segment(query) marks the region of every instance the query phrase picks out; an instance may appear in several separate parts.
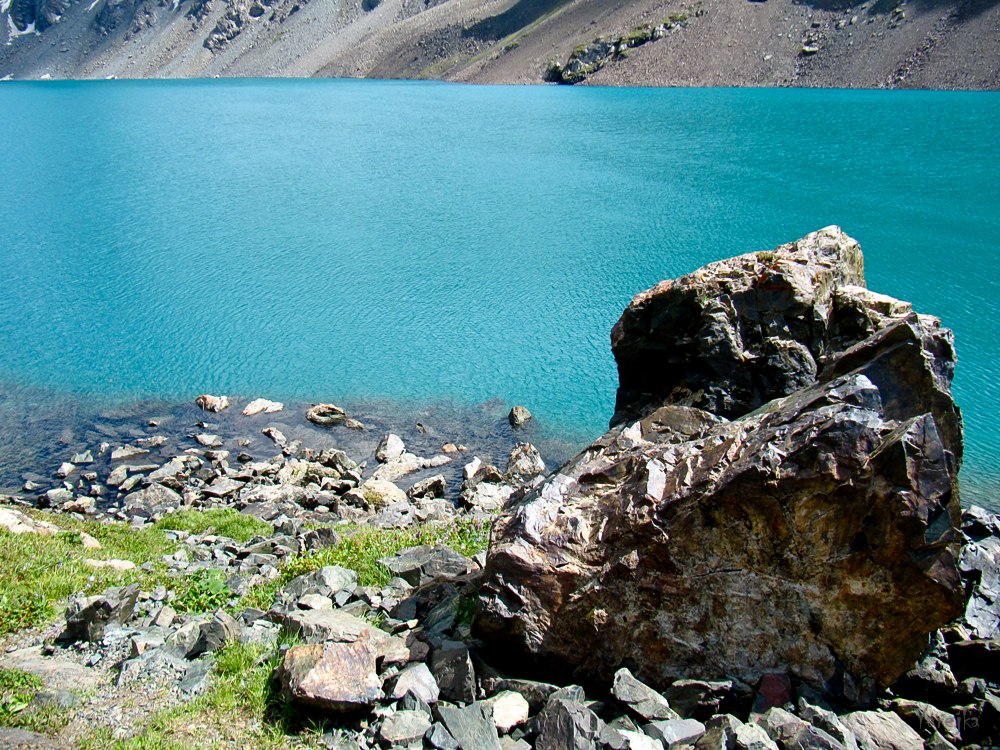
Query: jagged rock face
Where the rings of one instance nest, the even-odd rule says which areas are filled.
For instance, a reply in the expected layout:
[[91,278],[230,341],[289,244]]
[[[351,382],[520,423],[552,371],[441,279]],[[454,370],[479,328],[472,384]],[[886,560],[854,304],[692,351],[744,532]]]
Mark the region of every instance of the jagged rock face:
[[58,22],[67,6],[64,0],[13,0],[10,6],[10,20],[19,31],[24,31],[32,24],[37,31],[42,31]]
[[732,419],[815,381],[818,361],[826,354],[837,327],[837,290],[848,285],[864,286],[863,256],[857,243],[835,228],[828,228],[772,251],[748,254],[715,263],[678,279],[664,281],[635,297],[612,331],[612,349],[620,370],[614,424],[641,416],[652,405],[683,402]]
[[[862,288],[860,248],[834,227],[774,251],[725,261],[637,296],[614,330],[616,354],[648,352],[648,372],[663,372],[663,389],[651,379],[619,389],[619,406],[642,419],[618,425],[498,518],[491,541],[476,627],[494,648],[517,651],[536,666],[565,671],[578,680],[606,682],[621,665],[658,688],[677,678],[758,680],[765,673],[786,672],[830,693],[863,702],[907,670],[926,645],[926,635],[962,611],[962,588],[956,561],[959,548],[957,482],[962,423],[948,393],[954,358],[950,335],[937,320]],[[661,400],[693,401],[713,411],[682,404],[658,405]],[[730,422],[723,416],[747,412],[767,397],[765,405]],[[640,361],[632,359],[622,373],[638,373]]]

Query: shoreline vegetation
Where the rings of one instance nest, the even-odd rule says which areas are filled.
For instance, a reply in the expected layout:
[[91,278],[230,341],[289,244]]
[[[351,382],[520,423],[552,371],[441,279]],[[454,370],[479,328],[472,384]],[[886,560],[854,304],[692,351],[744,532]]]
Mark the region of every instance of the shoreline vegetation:
[[[557,471],[529,441],[537,421],[522,405],[511,408],[487,430],[495,449],[488,461],[439,425],[422,423],[407,440],[331,403],[291,412],[286,404],[203,394],[182,415],[130,414],[108,434],[96,429],[49,477],[30,478],[0,505],[0,747],[96,750],[169,750],[234,747],[327,749],[542,750],[943,750],[1000,744],[1000,517],[978,508],[958,509],[956,479],[962,451],[961,425],[948,389],[954,357],[951,333],[906,303],[865,289],[860,247],[834,226],[772,251],[737,256],[638,294],[611,336],[621,373],[613,428]],[[719,344],[738,339],[759,356],[735,370],[724,363],[745,353]],[[674,324],[677,310],[706,328],[687,332]],[[690,315],[692,307],[733,310],[733,315]],[[677,355],[687,368],[650,368]],[[649,634],[674,616],[668,634]]]

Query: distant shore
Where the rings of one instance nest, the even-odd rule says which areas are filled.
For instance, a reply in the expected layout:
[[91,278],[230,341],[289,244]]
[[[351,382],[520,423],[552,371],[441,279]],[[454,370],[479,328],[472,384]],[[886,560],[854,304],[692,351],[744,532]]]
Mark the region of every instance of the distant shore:
[[[610,8],[595,0],[455,1],[414,6],[402,0],[367,0],[352,7],[328,0],[279,0],[265,7],[249,3],[185,0],[169,9],[98,2],[71,6],[57,14],[40,5],[7,4],[0,22],[0,79],[291,77],[317,77],[430,79],[496,84],[540,84],[551,80],[605,86],[688,86],[898,88],[994,90],[1000,87],[1000,41],[995,32],[1000,14],[996,3],[950,1],[934,4],[863,2],[838,8],[783,0],[732,3],[727,0],[705,0],[696,4],[636,0]],[[565,77],[551,75],[555,68],[573,72]]]

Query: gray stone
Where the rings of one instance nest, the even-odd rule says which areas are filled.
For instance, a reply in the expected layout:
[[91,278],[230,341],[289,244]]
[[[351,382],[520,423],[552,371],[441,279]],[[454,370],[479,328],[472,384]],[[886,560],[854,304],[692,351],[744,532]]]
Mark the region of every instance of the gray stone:
[[261,430],[261,433],[272,441],[276,446],[284,448],[288,443],[287,438],[282,431],[275,427],[266,427]]
[[121,625],[132,618],[139,593],[139,584],[133,584],[125,587],[108,589],[98,596],[80,598],[72,600],[66,610],[66,636],[73,640],[99,641],[103,638],[108,626]]
[[441,723],[436,723],[425,733],[425,740],[433,748],[440,750],[459,750],[459,744],[447,729]]
[[483,701],[491,707],[494,722],[500,733],[505,734],[509,732],[514,728],[523,724],[528,720],[530,713],[530,706],[523,696],[514,691],[503,691]]
[[735,750],[779,750],[778,746],[766,733],[760,726],[753,724],[743,724],[737,727],[735,734]]
[[333,602],[330,598],[316,594],[307,594],[297,599],[296,606],[301,609],[333,609]]
[[419,481],[413,484],[406,493],[408,497],[412,499],[423,498],[444,497],[446,492],[447,484],[445,477],[441,473]]
[[348,418],[345,411],[336,405],[330,404],[317,404],[308,409],[306,413],[306,420],[320,425],[329,426],[344,424]]
[[48,689],[65,689],[83,692],[90,691],[99,685],[102,680],[101,673],[67,658],[58,656],[42,656],[42,647],[28,647],[5,653],[0,652],[0,668],[24,671],[39,677]]
[[504,691],[514,691],[521,695],[528,703],[532,714],[536,713],[542,709],[548,700],[560,688],[549,683],[514,678],[492,677],[483,677],[481,681],[483,688],[487,695],[492,695]]
[[706,731],[705,725],[698,721],[691,719],[672,719],[649,722],[642,727],[645,734],[661,742],[667,750],[679,744],[692,742],[702,736]]
[[337,566],[325,566],[319,569],[295,578],[282,589],[287,601],[297,601],[307,594],[315,594],[332,599],[344,592],[353,593],[357,586],[357,574],[352,570]]
[[206,495],[219,498],[230,497],[234,495],[245,486],[244,482],[237,481],[227,477],[220,477],[201,490]]
[[319,609],[268,613],[268,618],[280,623],[286,633],[300,637],[308,644],[320,644],[328,642],[350,643],[365,637],[370,641],[375,652],[386,664],[406,664],[409,660],[409,650],[403,640],[372,626],[363,619],[335,609]]
[[367,509],[377,511],[396,504],[407,504],[406,494],[396,485],[391,481],[379,478],[369,478],[358,489],[363,496]]
[[446,546],[440,545],[434,547],[420,546],[405,549],[391,557],[383,558],[378,561],[396,575],[415,587],[439,578],[451,578],[465,575],[472,570],[472,564],[470,560]]
[[431,727],[431,722],[425,714],[419,711],[400,710],[385,718],[378,730],[378,737],[383,744],[390,747],[406,746],[420,741]]
[[879,711],[859,711],[842,716],[841,721],[853,732],[860,750],[924,750],[924,743],[921,737],[895,713]]
[[578,702],[562,698],[551,698],[535,720],[535,725],[538,734],[535,744],[536,750],[596,750],[602,722],[588,707]]
[[217,413],[222,411],[230,406],[230,399],[226,396],[216,396],[208,394],[203,394],[196,398],[195,403],[203,410]]
[[546,467],[537,448],[530,444],[519,442],[512,449],[508,457],[507,467],[505,476],[510,481],[518,483],[527,483],[546,472]]
[[732,681],[706,681],[686,679],[681,679],[673,682],[666,690],[664,694],[670,705],[682,718],[693,718],[703,721],[718,713],[722,702],[731,691],[733,687]]
[[920,659],[915,666],[900,678],[893,686],[894,692],[902,696],[919,700],[938,700],[949,701],[958,691],[958,681],[954,675],[948,663],[937,657],[928,655]]
[[208,687],[211,681],[211,673],[213,664],[211,660],[207,658],[196,662],[188,668],[181,679],[178,683],[178,688],[184,693],[188,695],[197,695],[203,693]]
[[482,702],[477,702],[463,708],[459,708],[438,704],[437,711],[441,722],[455,740],[461,750],[500,750],[500,745],[496,727],[493,721],[491,708]]
[[729,750],[735,747],[736,732],[743,725],[741,721],[729,714],[712,717],[705,725],[705,733],[695,741],[695,750]]
[[667,700],[661,695],[634,677],[628,669],[623,667],[615,673],[611,692],[613,696],[645,721],[679,719],[678,714],[671,709]]
[[901,699],[889,701],[888,707],[902,718],[908,725],[919,733],[923,738],[928,739],[936,732],[949,741],[955,743],[960,743],[962,739],[955,717],[951,714],[930,704],[924,702]]
[[412,694],[428,705],[436,703],[440,695],[440,690],[432,673],[424,662],[415,662],[407,665],[395,679],[393,687],[388,695],[394,700],[399,700],[408,694]]
[[283,403],[271,401],[263,398],[259,398],[251,401],[246,405],[242,411],[243,416],[251,416],[262,413],[268,414],[282,411],[284,407]]
[[467,647],[463,642],[445,641],[442,645],[434,650],[430,664],[430,670],[434,677],[440,690],[440,696],[446,700],[459,703],[472,703],[476,697],[476,681],[475,670]]
[[165,638],[165,647],[178,656],[187,659],[194,659],[203,652],[204,643],[201,637],[201,630],[205,620],[201,618],[186,621],[180,628],[175,630]]
[[175,509],[183,506],[183,499],[180,494],[158,483],[152,483],[146,488],[133,492],[125,497],[123,503],[126,510],[142,510],[152,513],[164,512],[168,509]]
[[853,733],[844,724],[834,712],[825,708],[813,705],[800,697],[798,705],[800,717],[828,734],[843,745],[846,750],[857,750],[857,743]]
[[110,457],[112,461],[116,461],[125,460],[148,454],[149,450],[130,445],[126,445],[113,450]]
[[935,732],[925,743],[925,750],[957,750],[956,745],[950,742],[939,733]]
[[827,733],[804,720],[779,707],[772,707],[764,715],[756,714],[751,717],[753,722],[759,725],[771,739],[787,750],[844,750],[844,745]]
[[229,641],[238,641],[242,628],[233,617],[223,610],[218,610],[211,619],[201,624],[199,633],[199,637],[194,650],[196,654],[218,651]]

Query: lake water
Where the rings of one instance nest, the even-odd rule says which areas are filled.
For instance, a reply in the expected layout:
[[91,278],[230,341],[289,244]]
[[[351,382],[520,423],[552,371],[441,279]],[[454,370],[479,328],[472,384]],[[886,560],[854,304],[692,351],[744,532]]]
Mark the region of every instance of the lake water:
[[960,360],[954,388],[968,428],[963,499],[998,507],[1000,430],[994,413],[1000,390],[994,368],[995,343],[1000,339],[1000,93],[773,90],[675,90],[465,86],[407,81],[254,81],[3,83],[0,89],[0,376],[9,410],[46,392],[81,401],[154,398],[189,400],[203,391],[300,400],[379,399],[471,405],[491,399],[528,405],[545,431],[579,445],[603,431],[612,410],[616,376],[608,331],[634,293],[715,259],[774,246],[835,222],[859,240],[865,252],[869,286],[941,317],[956,333]]

